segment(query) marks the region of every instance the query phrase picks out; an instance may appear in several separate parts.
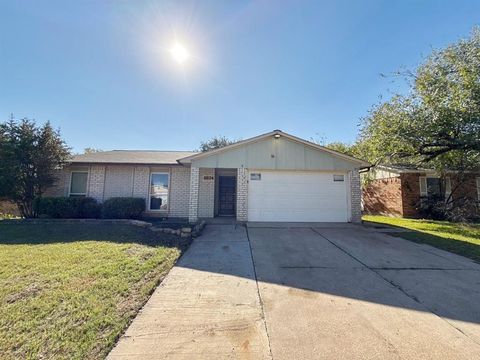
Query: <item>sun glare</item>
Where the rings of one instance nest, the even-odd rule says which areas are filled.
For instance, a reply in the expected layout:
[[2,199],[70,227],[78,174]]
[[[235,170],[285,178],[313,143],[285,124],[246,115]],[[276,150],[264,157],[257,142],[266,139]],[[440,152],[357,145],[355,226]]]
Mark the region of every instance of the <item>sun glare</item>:
[[190,58],[190,54],[186,48],[181,44],[180,43],[176,43],[170,50],[170,52],[173,58],[177,63],[182,64],[184,63]]

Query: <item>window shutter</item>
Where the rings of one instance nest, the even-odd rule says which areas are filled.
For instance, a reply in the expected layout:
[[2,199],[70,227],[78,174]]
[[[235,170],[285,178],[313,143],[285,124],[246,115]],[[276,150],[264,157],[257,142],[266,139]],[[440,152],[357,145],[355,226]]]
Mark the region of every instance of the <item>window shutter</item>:
[[422,176],[419,177],[420,189],[420,196],[422,197],[427,196],[427,184],[426,177]]
[[450,177],[446,177],[445,180],[445,197],[447,200],[451,193],[451,181]]

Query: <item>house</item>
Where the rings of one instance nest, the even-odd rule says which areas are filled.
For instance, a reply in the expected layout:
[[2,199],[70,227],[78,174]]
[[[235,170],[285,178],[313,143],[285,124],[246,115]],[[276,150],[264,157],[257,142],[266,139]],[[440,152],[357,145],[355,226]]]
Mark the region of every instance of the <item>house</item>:
[[407,165],[391,165],[387,166],[376,166],[370,170],[369,176],[370,180],[363,188],[362,200],[364,213],[379,214],[412,218],[417,218],[421,216],[422,199],[427,199],[433,197],[441,197],[454,201],[466,198],[471,199],[473,203],[480,201],[480,173],[471,172],[462,174],[452,171],[441,179],[438,173],[430,169],[424,169]]
[[236,217],[237,221],[332,222],[361,222],[361,205],[360,170],[368,168],[369,164],[363,161],[304,140],[278,130],[270,132],[221,148],[202,153],[174,151],[137,151],[119,150],[77,155],[62,171],[57,184],[45,195],[56,196],[90,196],[101,202],[112,197],[140,197],[146,200],[146,216],[155,216],[175,218],[188,218],[191,223],[201,218],[224,216]]

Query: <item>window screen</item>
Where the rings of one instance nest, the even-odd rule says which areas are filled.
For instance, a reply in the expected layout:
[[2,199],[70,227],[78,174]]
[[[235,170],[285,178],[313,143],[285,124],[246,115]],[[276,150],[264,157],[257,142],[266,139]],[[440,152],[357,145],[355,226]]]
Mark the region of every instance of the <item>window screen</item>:
[[72,172],[71,174],[71,178],[70,195],[86,195],[87,191],[88,172]]

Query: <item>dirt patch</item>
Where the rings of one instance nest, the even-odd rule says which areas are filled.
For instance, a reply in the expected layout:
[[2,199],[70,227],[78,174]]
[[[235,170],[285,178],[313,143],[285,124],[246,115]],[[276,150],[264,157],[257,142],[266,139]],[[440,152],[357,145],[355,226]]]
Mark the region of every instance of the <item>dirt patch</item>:
[[154,251],[150,249],[143,246],[135,246],[135,245],[125,249],[125,252],[130,256],[132,256],[141,259],[142,261],[146,261],[154,255]]
[[27,286],[27,287],[16,293],[8,295],[6,298],[6,302],[11,304],[12,303],[32,297],[33,297],[40,293],[43,289],[38,283],[32,283]]

